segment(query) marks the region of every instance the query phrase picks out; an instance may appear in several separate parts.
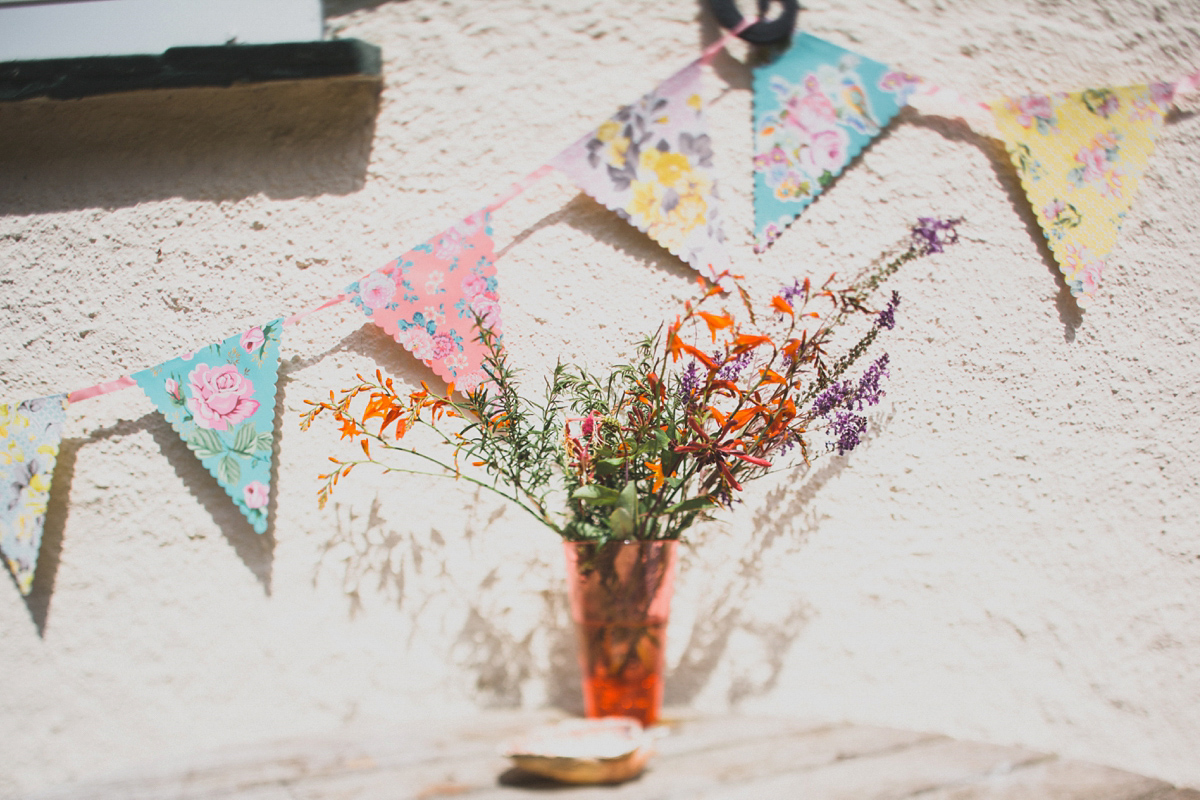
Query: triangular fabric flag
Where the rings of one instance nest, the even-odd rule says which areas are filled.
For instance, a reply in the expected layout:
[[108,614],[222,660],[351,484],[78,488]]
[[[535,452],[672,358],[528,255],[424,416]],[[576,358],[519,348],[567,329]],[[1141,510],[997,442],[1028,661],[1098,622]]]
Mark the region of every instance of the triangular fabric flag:
[[775,61],[754,69],[754,159],[755,251],[762,253],[882,130],[903,107],[919,80],[808,34],[796,34],[790,48]]
[[611,118],[548,162],[568,176],[586,193],[615,212],[709,279],[728,270],[730,262],[724,243],[712,149],[701,97],[701,63],[697,60],[633,104],[624,106]]
[[1097,290],[1106,259],[1115,248],[1121,224],[1130,208],[1172,99],[1172,84],[1156,84],[1008,98],[992,104],[993,114],[1033,210],[1070,289],[1080,306],[1086,306]]
[[469,392],[488,379],[482,367],[487,350],[479,339],[476,324],[477,316],[488,329],[499,335],[501,324],[489,211],[480,211],[359,280],[345,289],[346,297],[368,317],[447,382],[454,383],[458,391]]
[[30,594],[39,553],[53,472],[59,451],[68,400],[66,393],[10,404],[0,404],[0,549],[22,595]]
[[280,359],[279,352],[283,323],[278,319],[131,376],[187,445],[228,494],[258,534],[266,531],[271,487],[276,388]]

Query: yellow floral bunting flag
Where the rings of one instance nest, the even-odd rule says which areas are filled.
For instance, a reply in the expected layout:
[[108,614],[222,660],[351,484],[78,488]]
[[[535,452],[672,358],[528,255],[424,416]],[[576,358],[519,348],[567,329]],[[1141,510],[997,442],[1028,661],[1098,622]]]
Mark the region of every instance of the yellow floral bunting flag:
[[1131,206],[1172,98],[1171,84],[1155,84],[1003,99],[992,105],[993,114],[1032,207],[1068,285],[1080,306],[1086,306],[1097,290],[1107,257],[1115,248],[1120,227]]
[[53,473],[59,450],[68,402],[65,393],[11,404],[0,403],[0,549],[22,595],[29,595],[37,563]]

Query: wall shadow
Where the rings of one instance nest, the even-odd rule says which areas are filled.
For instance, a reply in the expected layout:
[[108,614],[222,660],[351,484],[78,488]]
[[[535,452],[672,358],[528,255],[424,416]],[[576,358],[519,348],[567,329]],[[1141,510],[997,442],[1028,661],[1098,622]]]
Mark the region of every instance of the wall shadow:
[[356,192],[364,186],[382,83],[378,77],[360,77],[278,82],[220,88],[139,91],[63,101],[37,100],[0,104],[0,214],[20,215],[97,208],[117,208],[170,198],[213,201],[235,200],[262,193],[274,200]]
[[[766,670],[753,678],[735,677],[727,691],[727,700],[733,705],[746,698],[765,695],[776,685],[789,650],[812,616],[812,609],[801,601],[771,623],[756,619],[750,611],[754,596],[771,577],[772,562],[799,552],[818,528],[819,518],[811,503],[823,486],[847,466],[847,458],[834,458],[822,466],[804,469],[799,480],[773,488],[754,512],[753,532],[738,561],[736,569],[723,583],[707,590],[680,660],[667,676],[664,701],[668,705],[686,705],[692,702],[708,684],[727,653],[735,633],[746,633],[759,641],[766,660]],[[686,553],[681,568],[691,559]]]
[[141,419],[149,419],[146,427],[177,475],[201,504],[246,566],[261,584],[266,595],[270,596],[275,539],[272,525],[263,535],[257,533],[228,495],[161,414],[152,412]]
[[23,598],[28,612],[37,629],[39,637],[44,638],[49,615],[49,609],[60,561],[65,526],[69,508],[69,499],[79,447],[86,441],[79,439],[62,439],[59,444],[59,450],[52,476],[51,490],[43,523],[42,535],[33,582],[29,594]]
[[148,430],[153,414],[148,414],[135,421],[119,421],[113,425],[95,430],[87,438],[65,438],[61,440],[52,480],[52,487],[45,517],[36,571],[30,593],[24,600],[28,611],[37,628],[40,637],[44,639],[49,617],[49,611],[61,557],[66,522],[69,514],[70,493],[79,451],[85,445],[110,438]]
[[900,111],[897,120],[935,131],[948,140],[963,142],[975,147],[988,158],[1014,212],[1022,222],[1048,270],[1053,276],[1058,290],[1054,301],[1063,330],[1064,340],[1069,343],[1074,341],[1076,333],[1083,321],[1082,310],[1068,288],[1057,261],[1052,253],[1003,142],[975,132],[964,120],[932,115],[923,115],[910,106]]

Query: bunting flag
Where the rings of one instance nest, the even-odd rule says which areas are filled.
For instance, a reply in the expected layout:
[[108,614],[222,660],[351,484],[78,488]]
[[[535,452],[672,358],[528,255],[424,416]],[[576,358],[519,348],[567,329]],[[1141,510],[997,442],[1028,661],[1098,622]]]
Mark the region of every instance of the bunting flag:
[[724,245],[712,149],[701,97],[701,63],[697,60],[633,104],[623,107],[612,117],[548,162],[571,178],[584,192],[608,207],[709,279],[729,269],[730,261]]
[[485,210],[473,215],[347,287],[346,297],[373,321],[447,382],[452,383],[461,391],[471,391],[487,379],[482,367],[487,352],[477,333],[476,318],[499,336],[501,325],[489,212]]
[[258,534],[266,532],[268,504],[270,499],[276,388],[280,360],[279,351],[283,320],[276,320],[131,376],[235,503]]
[[808,34],[797,34],[787,52],[772,63],[754,69],[754,160],[755,252],[763,252],[802,211],[806,208],[881,131],[905,104],[920,80]]
[[39,553],[54,468],[57,460],[68,401],[66,393],[24,401],[16,405],[0,404],[0,549],[22,595],[30,594]]
[[1033,210],[1071,291],[1082,308],[1094,297],[1107,258],[1116,246],[1119,229],[1136,195],[1138,184],[1152,152],[1164,118],[1172,102],[1173,86],[1167,83],[1004,99],[992,105],[994,116]]

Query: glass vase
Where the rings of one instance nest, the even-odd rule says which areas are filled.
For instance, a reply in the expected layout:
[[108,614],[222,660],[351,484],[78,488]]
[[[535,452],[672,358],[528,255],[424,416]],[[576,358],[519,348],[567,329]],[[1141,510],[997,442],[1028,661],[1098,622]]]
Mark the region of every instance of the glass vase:
[[586,542],[565,542],[569,598],[578,638],[585,710],[588,717],[625,716],[636,718],[645,726],[656,723],[662,705],[666,634],[677,553],[677,541],[612,541],[602,545]]

